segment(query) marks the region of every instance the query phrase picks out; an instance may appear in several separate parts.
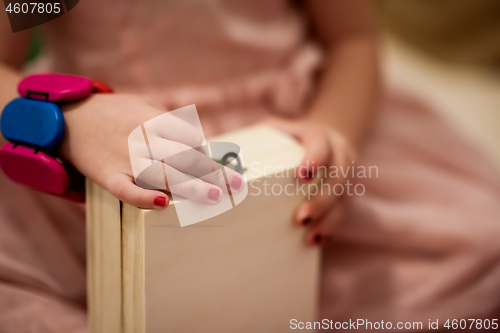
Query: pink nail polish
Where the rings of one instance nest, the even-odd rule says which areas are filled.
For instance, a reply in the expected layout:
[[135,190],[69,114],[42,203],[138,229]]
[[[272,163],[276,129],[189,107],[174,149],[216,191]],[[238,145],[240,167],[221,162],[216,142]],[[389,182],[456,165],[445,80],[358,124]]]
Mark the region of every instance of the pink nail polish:
[[313,241],[315,245],[324,245],[330,241],[330,236],[323,236],[318,234],[313,237]]
[[313,242],[317,245],[318,245],[322,242],[323,238],[321,235],[315,235],[313,238]]
[[210,189],[208,193],[209,200],[210,199],[214,201],[216,201],[218,200],[220,195],[220,191],[216,189]]
[[236,189],[234,190],[238,190],[241,187],[242,183],[242,179],[238,177],[234,176],[231,182],[231,188]]
[[164,207],[166,204],[166,198],[164,197],[158,197],[154,200],[154,204],[157,206]]
[[308,181],[314,178],[313,176],[313,172],[309,170],[305,169],[301,169],[300,174],[301,178]]

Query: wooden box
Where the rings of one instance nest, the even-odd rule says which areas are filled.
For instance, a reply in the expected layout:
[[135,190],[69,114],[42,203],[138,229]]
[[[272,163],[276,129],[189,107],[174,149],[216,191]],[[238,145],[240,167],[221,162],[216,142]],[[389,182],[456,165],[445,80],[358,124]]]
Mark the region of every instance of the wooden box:
[[184,227],[179,225],[174,202],[164,211],[143,210],[121,203],[88,179],[87,191],[88,300],[91,333],[111,333],[118,332],[133,333],[196,332],[239,333],[286,332],[290,331],[290,320],[311,321],[315,320],[320,250],[305,247],[303,239],[305,230],[292,224],[292,216],[297,205],[305,199],[303,194],[288,195],[278,190],[289,183],[288,194],[295,185],[294,170],[303,157],[303,148],[289,137],[264,125],[257,125],[209,140],[233,142],[241,147],[247,172],[249,192],[245,200],[237,206],[220,215],[199,223]]

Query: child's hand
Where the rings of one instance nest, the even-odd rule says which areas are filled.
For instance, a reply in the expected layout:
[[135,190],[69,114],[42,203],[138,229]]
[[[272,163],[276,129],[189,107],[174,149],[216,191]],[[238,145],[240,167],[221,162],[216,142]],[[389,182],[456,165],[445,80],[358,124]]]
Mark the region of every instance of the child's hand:
[[[294,217],[294,223],[300,226],[309,226],[309,230],[306,235],[306,243],[311,246],[324,245],[329,239],[333,231],[344,213],[346,204],[346,183],[349,179],[350,172],[344,177],[341,170],[349,166],[353,167],[352,163],[356,155],[354,149],[342,135],[334,130],[320,125],[301,121],[286,120],[275,118],[271,118],[269,123],[294,137],[302,143],[306,151],[304,159],[298,173],[300,181],[309,182],[326,168],[327,175],[319,175],[323,177],[318,185],[323,185],[324,192],[319,189],[318,194],[314,195],[310,200],[302,204],[297,210]],[[342,184],[345,194],[339,196],[334,194],[333,190],[334,184]],[[338,177],[330,177],[331,165],[339,168]]]
[[[129,154],[129,136],[134,129],[149,120],[166,112],[143,98],[130,95],[112,94],[93,94],[92,96],[79,102],[67,104],[63,108],[66,125],[66,132],[60,147],[60,155],[75,166],[80,172],[94,181],[119,199],[131,205],[148,209],[156,208],[161,209],[168,205],[168,196],[161,191],[144,189],[137,186],[134,181]],[[176,165],[164,165],[167,176],[179,179],[188,174],[195,175],[197,161],[207,159],[205,155],[193,149],[202,145],[202,137],[189,123],[175,117],[170,117],[167,123],[157,126],[158,130],[148,134],[148,139],[164,153],[163,157],[189,149],[188,158],[176,161]],[[221,187],[206,182],[199,181],[179,186],[180,195],[199,203],[216,205],[222,198]],[[244,184],[237,173],[226,168],[228,179],[233,191],[237,191]],[[153,175],[160,178],[158,182],[164,182],[164,173],[160,172]],[[150,164],[149,156],[139,156]]]

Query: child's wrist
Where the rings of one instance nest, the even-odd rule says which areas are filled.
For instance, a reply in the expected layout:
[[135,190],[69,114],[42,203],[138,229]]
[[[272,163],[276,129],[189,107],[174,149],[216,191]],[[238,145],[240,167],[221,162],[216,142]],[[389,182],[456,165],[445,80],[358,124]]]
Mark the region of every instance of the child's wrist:
[[0,166],[11,179],[39,190],[70,198],[77,201],[82,201],[84,195],[76,195],[69,193],[73,187],[67,174],[75,174],[70,166],[60,163],[55,155],[64,136],[65,124],[64,116],[59,103],[80,100],[89,96],[95,91],[102,92],[112,92],[111,88],[101,82],[79,77],[57,74],[40,74],[25,78],[18,84],[18,90],[22,97],[14,99],[5,107],[1,120],[1,127],[4,138],[12,142],[0,148]]
[[[17,90],[17,86],[20,81],[22,77],[19,73],[13,70],[9,69],[5,66],[0,64],[0,76],[2,79],[0,83],[0,118],[4,108],[10,101],[18,96]],[[0,130],[0,145],[7,143],[7,139],[4,138]]]

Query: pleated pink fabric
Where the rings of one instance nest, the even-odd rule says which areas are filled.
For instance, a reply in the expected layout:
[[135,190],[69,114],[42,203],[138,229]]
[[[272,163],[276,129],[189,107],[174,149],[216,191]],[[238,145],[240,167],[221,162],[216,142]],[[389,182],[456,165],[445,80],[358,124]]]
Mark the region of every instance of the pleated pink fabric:
[[476,318],[498,318],[500,314],[500,196],[500,177],[486,156],[476,147],[465,140],[430,109],[401,93],[386,97],[380,113],[361,153],[361,166],[378,166],[378,178],[373,170],[371,178],[357,179],[367,187],[365,195],[355,198],[346,218],[339,227],[332,244],[324,250],[321,301],[321,316],[341,321],[361,318],[372,322],[384,320],[393,322],[420,321],[427,327],[429,319],[444,324],[447,319]]

